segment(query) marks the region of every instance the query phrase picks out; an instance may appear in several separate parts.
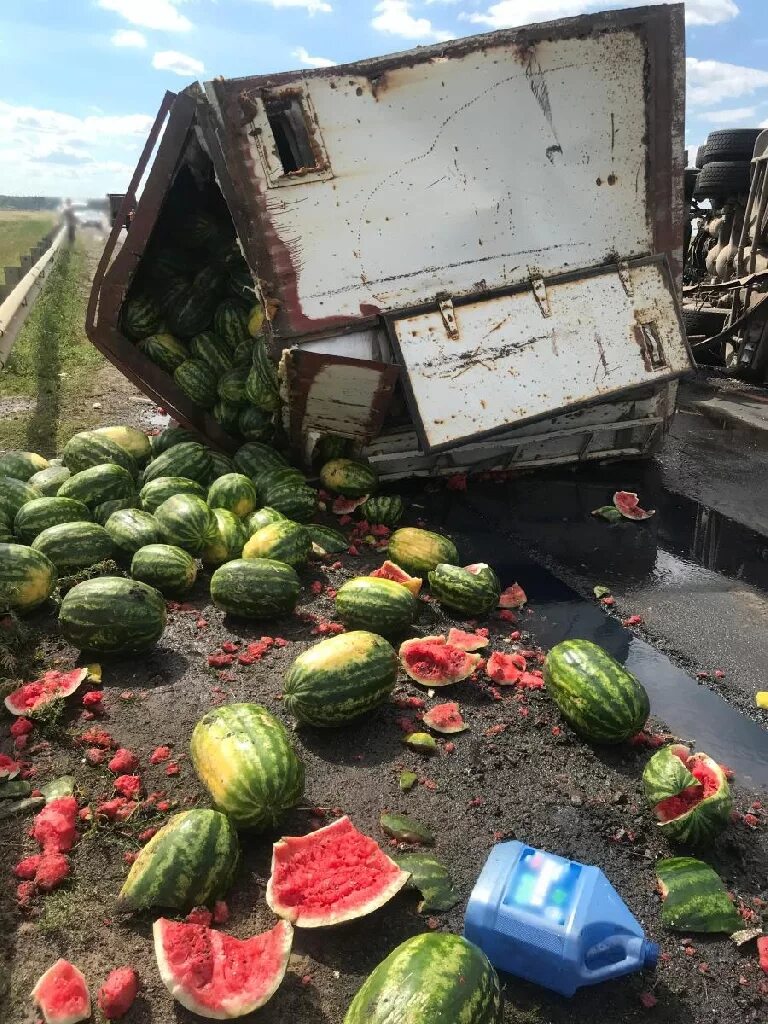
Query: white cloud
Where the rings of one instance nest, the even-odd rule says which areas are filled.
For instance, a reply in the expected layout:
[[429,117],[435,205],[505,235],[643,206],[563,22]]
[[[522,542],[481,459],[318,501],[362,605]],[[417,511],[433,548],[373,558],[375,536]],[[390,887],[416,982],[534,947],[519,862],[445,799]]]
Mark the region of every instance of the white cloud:
[[756,107],[742,107],[717,110],[703,112],[697,116],[712,123],[719,124],[731,125],[747,120],[751,121],[755,119],[756,115]]
[[428,18],[416,18],[410,13],[409,0],[381,0],[375,7],[375,16],[371,22],[372,27],[378,31],[407,39],[444,41],[453,38],[453,33],[435,29]]
[[768,87],[768,71],[761,70],[712,60],[702,60],[689,56],[686,61],[688,99],[691,106],[713,106],[725,100],[753,94],[756,90]]
[[197,59],[177,51],[170,50],[156,52],[152,59],[152,66],[158,70],[168,71],[183,77],[192,77],[202,74],[205,69],[203,63]]
[[[636,6],[634,0],[625,3],[606,0],[501,0],[489,7],[485,13],[476,12],[459,14],[460,19],[497,28],[509,27],[573,16],[605,9],[606,7],[623,8]],[[685,7],[687,23],[691,25],[715,25],[735,18],[741,12],[735,0],[687,0]],[[645,0],[650,4],[664,3],[668,0]]]
[[305,9],[309,14],[322,13],[328,13],[333,10],[332,5],[324,0],[257,0],[257,2],[266,3],[276,9],[291,8],[298,8]]
[[192,22],[178,10],[178,4],[184,0],[97,0],[97,5],[103,9],[117,13],[131,24],[160,31],[185,32],[192,28]]
[[135,30],[119,29],[111,37],[112,44],[117,47],[134,48],[144,48],[147,44],[147,39],[142,33]]
[[317,56],[311,56],[304,47],[299,46],[292,51],[292,56],[296,58],[302,65],[315,68],[321,68],[334,66],[336,62],[328,58]]

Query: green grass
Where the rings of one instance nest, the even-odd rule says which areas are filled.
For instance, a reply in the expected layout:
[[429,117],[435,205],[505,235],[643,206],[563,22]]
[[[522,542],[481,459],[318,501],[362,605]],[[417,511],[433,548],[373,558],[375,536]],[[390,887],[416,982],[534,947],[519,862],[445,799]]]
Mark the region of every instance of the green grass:
[[21,257],[29,252],[54,224],[55,219],[52,214],[8,211],[0,211],[0,283],[4,283],[4,267],[9,266],[19,266]]
[[0,416],[0,450],[13,449],[31,450],[52,457],[74,433],[94,425],[98,415],[91,407],[90,397],[95,376],[104,365],[104,359],[86,338],[84,326],[90,283],[86,253],[80,241],[72,247],[62,249],[44,287],[16,341],[6,366],[0,373],[0,399],[11,397],[26,398],[34,402],[34,407],[20,414]]

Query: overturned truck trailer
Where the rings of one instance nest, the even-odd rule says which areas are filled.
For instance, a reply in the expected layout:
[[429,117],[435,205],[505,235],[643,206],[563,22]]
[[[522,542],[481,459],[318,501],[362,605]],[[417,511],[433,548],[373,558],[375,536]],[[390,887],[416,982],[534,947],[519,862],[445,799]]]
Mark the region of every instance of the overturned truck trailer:
[[[279,372],[281,426],[293,453],[307,459],[319,435],[339,435],[363,450],[382,477],[542,465],[646,454],[658,448],[673,417],[677,380],[693,365],[681,325],[678,300],[683,232],[684,21],[682,4],[617,11],[477,36],[331,68],[208,82],[165,97],[94,279],[88,318],[89,337],[115,364],[177,419],[226,452],[242,444],[245,393],[230,369],[205,356],[228,320],[209,305],[237,247],[234,295],[252,284],[267,316],[260,329]],[[141,338],[142,331],[161,335],[160,348]],[[172,371],[189,354],[196,367]]]

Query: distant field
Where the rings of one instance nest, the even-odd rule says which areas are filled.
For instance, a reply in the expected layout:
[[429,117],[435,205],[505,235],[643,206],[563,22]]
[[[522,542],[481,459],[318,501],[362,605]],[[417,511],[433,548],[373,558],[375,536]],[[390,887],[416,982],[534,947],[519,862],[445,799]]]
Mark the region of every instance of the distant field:
[[56,219],[54,213],[14,211],[0,211],[0,283],[4,283],[4,267],[19,265],[21,256],[25,255],[53,225]]

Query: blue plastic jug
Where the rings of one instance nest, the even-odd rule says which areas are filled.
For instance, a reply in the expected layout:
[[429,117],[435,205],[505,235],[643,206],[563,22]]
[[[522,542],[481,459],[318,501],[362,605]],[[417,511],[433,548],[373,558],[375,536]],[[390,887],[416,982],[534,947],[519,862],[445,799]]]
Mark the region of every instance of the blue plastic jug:
[[660,948],[646,939],[642,928],[599,868],[574,862],[515,841],[495,845],[471,894],[465,917],[464,936],[482,949],[496,968],[528,980],[570,997],[580,988],[656,965]]

